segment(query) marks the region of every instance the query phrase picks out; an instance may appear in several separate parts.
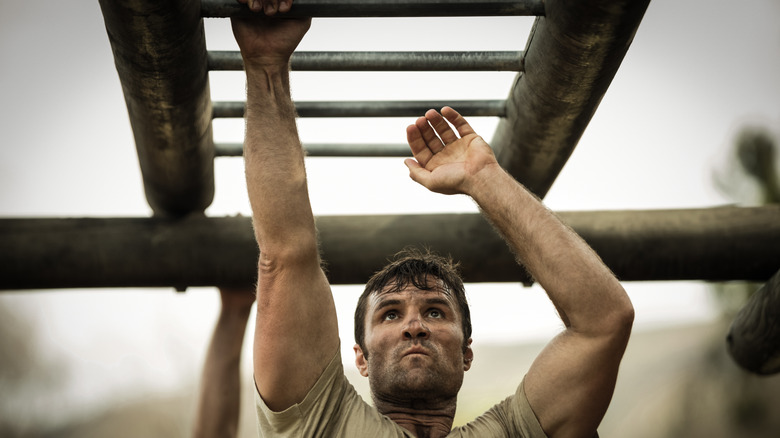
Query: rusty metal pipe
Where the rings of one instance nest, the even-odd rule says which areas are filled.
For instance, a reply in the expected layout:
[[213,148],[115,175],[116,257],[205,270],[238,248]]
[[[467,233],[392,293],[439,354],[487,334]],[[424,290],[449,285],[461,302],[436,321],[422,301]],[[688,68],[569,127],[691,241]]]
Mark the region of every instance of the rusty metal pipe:
[[[0,289],[37,289],[91,287],[176,287],[242,284],[253,282],[256,274],[258,251],[249,217],[208,218],[195,215],[181,219],[149,218],[0,219],[0,264],[3,268]],[[780,265],[780,205],[751,208],[729,207],[703,209],[640,211],[563,212],[558,215],[586,240],[622,281],[671,280],[765,280],[774,274]],[[439,253],[450,254],[460,262],[464,279],[469,282],[529,282],[523,269],[518,266],[506,245],[480,214],[438,214],[434,215],[328,216],[317,218],[317,226],[330,280],[333,284],[360,284],[386,263],[388,257],[407,245],[428,246]]]
[[[522,52],[518,51],[435,52],[376,52],[354,51],[352,52],[294,52],[291,58],[291,69],[297,71],[517,71],[522,71]],[[243,71],[243,61],[239,51],[208,51],[208,69],[215,71]]]
[[[505,115],[505,100],[472,100],[470,101],[301,101],[295,102],[295,107],[298,117],[419,117],[431,108],[438,109],[448,105],[457,109],[463,116],[480,117],[500,117]],[[214,103],[213,118],[239,118],[244,117],[245,101],[219,101]]]
[[200,2],[196,0],[99,0],[134,135],[147,201],[157,215],[180,216],[195,212],[202,212],[212,201],[214,192],[213,147],[211,112],[204,29],[200,13]]

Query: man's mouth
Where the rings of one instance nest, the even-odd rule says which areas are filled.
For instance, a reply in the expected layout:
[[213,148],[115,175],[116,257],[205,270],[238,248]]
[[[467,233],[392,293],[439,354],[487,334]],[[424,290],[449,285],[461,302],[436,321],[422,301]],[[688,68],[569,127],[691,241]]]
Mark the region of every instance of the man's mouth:
[[403,355],[404,357],[408,356],[417,355],[421,355],[428,356],[429,354],[427,350],[423,348],[418,346],[414,346],[405,351]]

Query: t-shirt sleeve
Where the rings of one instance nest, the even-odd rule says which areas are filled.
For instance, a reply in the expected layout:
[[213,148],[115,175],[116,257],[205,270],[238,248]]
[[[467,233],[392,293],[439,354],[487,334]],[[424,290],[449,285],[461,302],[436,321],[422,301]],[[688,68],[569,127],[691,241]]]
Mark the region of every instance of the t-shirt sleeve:
[[518,387],[515,393],[490,409],[486,413],[467,424],[457,429],[455,436],[466,438],[511,437],[534,438],[547,438],[525,395],[523,381]]
[[521,420],[523,431],[528,435],[522,435],[535,438],[546,438],[547,436],[543,430],[536,416],[531,407],[524,390],[524,378],[516,391],[515,398],[515,403],[514,403],[517,414]]
[[255,397],[258,433],[260,437],[288,437],[292,438],[369,436],[376,438],[408,436],[405,431],[388,418],[380,414],[363,400],[348,381],[344,373],[339,350],[302,402],[279,412],[273,412],[266,404],[255,387]]

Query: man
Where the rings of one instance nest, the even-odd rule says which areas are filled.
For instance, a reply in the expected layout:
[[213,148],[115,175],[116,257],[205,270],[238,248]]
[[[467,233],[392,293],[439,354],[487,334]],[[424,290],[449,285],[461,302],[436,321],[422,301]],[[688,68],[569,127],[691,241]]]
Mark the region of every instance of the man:
[[[454,109],[446,107],[439,112],[430,110],[407,129],[407,138],[415,159],[405,160],[412,179],[433,192],[470,195],[524,265],[549,295],[566,327],[537,357],[514,395],[464,427],[451,430],[460,383],[473,358],[468,317],[460,298],[460,280],[452,281],[447,263],[425,254],[412,257],[412,265],[423,265],[424,273],[400,276],[391,268],[386,281],[371,280],[363,301],[365,317],[355,316],[365,334],[355,347],[357,369],[369,379],[375,408],[363,402],[342,374],[335,306],[319,255],[314,219],[308,198],[304,159],[296,128],[294,108],[289,91],[288,59],[309,27],[310,19],[270,18],[260,14],[251,19],[233,18],[233,30],[243,57],[247,79],[246,133],[244,159],[255,234],[260,249],[254,355],[258,426],[262,436],[323,437],[369,437],[518,436],[593,437],[611,399],[620,362],[628,340],[634,311],[621,285],[587,245],[499,166],[489,146]],[[271,15],[288,10],[290,5],[267,0],[252,10],[264,10]]]

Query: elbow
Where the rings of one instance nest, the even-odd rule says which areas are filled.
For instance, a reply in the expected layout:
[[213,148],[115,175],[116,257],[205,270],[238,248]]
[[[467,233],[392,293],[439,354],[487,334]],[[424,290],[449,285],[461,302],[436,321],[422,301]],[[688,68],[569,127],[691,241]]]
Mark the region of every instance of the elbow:
[[622,330],[628,335],[632,329],[635,316],[635,310],[629,299],[627,306],[621,311],[619,318],[619,324]]
[[600,301],[598,315],[590,319],[591,326],[597,336],[605,336],[611,339],[627,340],[632,329],[635,316],[635,311],[632,303],[628,295],[620,284],[617,283],[609,289],[605,289],[605,293]]
[[615,304],[612,309],[611,316],[609,319],[614,333],[621,334],[627,338],[629,336],[632,329],[635,316],[635,310],[631,301],[624,289],[621,287]]
[[315,238],[309,238],[309,236],[295,236],[297,237],[287,239],[282,243],[265,245],[260,248],[260,252],[258,264],[258,273],[260,278],[265,278],[274,277],[285,272],[294,272],[312,266],[319,266],[320,261],[317,243]]

